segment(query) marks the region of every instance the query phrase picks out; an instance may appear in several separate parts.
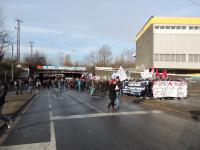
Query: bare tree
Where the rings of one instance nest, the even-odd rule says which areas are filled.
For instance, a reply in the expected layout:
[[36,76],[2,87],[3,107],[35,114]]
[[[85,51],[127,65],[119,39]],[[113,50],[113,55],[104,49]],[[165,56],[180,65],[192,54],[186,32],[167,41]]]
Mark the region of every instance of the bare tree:
[[110,47],[111,46],[105,45],[104,45],[98,50],[97,55],[97,65],[100,66],[107,66],[111,64],[112,56],[112,51]]
[[90,52],[87,59],[89,67],[90,66],[95,66],[97,62],[96,51],[97,50],[94,50],[90,51]]
[[118,56],[116,57],[113,63],[113,67],[118,67],[122,65],[122,66],[127,67],[133,67],[135,64],[135,60],[133,56],[134,52],[134,50],[128,49],[124,49],[122,53]]
[[3,58],[4,54],[4,50],[7,46],[8,48],[9,43],[10,43],[8,38],[8,34],[5,28],[4,22],[4,18],[2,14],[2,12],[0,9],[0,60]]
[[24,63],[25,63],[29,65],[35,66],[40,65],[46,65],[47,64],[45,55],[39,52],[35,52],[32,56],[33,57],[29,56],[25,57],[24,59]]

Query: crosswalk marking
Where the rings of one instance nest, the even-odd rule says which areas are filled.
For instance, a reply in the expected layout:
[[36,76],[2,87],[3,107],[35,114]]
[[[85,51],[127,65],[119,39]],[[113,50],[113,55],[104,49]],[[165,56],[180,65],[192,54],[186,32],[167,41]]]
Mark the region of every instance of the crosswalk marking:
[[103,117],[115,116],[128,115],[138,115],[153,114],[158,114],[163,112],[158,110],[157,110],[154,110],[150,111],[137,111],[123,112],[107,113],[101,113],[89,114],[77,115],[61,116],[55,116],[51,118],[53,121],[57,120],[61,120],[76,119],[88,118]]

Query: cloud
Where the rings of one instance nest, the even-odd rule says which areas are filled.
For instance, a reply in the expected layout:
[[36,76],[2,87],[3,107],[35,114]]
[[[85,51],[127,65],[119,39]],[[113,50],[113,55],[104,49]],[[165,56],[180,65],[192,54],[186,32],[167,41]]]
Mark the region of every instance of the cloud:
[[29,26],[28,28],[28,26],[24,26],[22,29],[23,32],[31,33],[38,34],[45,34],[43,33],[50,34],[63,34],[63,32],[58,30],[44,28],[38,27],[33,27]]

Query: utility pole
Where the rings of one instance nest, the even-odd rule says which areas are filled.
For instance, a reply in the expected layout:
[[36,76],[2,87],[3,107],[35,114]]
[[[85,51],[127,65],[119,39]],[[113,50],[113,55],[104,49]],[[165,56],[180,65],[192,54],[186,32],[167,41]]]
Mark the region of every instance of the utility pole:
[[14,64],[13,59],[13,52],[14,48],[13,47],[13,43],[12,45],[12,70],[11,77],[13,82],[14,78],[14,72],[13,74],[14,70],[14,65],[13,62]]
[[31,58],[32,60],[33,54],[33,46],[34,42],[30,41],[29,44],[30,42],[30,48]]
[[20,23],[22,23],[22,20],[20,19],[16,19],[17,23],[17,27],[14,28],[17,30],[17,61],[19,65],[20,62]]

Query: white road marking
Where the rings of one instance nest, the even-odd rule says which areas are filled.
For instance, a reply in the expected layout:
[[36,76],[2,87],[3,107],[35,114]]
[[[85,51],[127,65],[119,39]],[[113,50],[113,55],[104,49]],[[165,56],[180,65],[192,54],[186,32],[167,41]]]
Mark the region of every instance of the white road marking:
[[123,112],[107,113],[101,113],[89,114],[77,115],[61,116],[57,116],[50,118],[53,120],[62,120],[75,119],[90,118],[100,117],[113,116],[129,115],[140,115],[151,114],[155,114],[164,113],[161,111],[157,110],[153,110],[151,111],[137,111]]
[[[36,143],[30,144],[16,145],[8,146],[4,146],[0,147],[0,150],[56,150],[56,144],[55,133],[54,124],[52,120],[52,113],[50,109],[49,113],[50,125],[50,142]],[[50,96],[48,91],[48,98],[49,106],[51,106],[50,100]]]
[[63,97],[59,97],[58,96],[59,100],[63,100]]
[[100,97],[98,96],[92,96],[98,99],[100,99]]
[[102,113],[102,111],[98,109],[86,102],[81,100],[81,99],[72,95],[68,93],[68,95],[69,95],[80,102],[84,104],[92,109],[93,109],[98,112],[101,113]]

